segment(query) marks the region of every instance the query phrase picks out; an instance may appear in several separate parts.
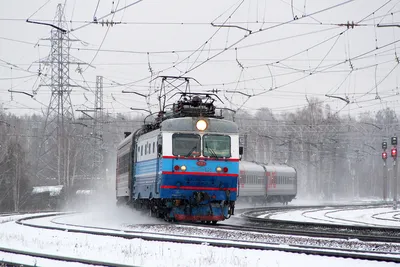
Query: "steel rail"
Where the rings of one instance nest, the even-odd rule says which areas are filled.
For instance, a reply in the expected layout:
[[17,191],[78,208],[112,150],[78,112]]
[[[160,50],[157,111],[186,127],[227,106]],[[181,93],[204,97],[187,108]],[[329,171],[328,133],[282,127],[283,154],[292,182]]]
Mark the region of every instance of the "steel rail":
[[[92,260],[77,258],[67,256],[50,254],[43,253],[23,250],[11,249],[13,248],[0,247],[0,251],[2,252],[20,255],[28,256],[45,259],[52,260],[62,261],[66,262],[77,263],[92,265],[102,266],[125,267],[140,267],[138,266],[129,265],[121,264],[117,264],[104,261]],[[22,264],[15,262],[6,262],[0,259],[0,264],[3,263],[9,264],[10,266],[14,266],[17,264],[23,266],[27,266],[38,267],[37,262],[31,265],[27,264]]]
[[[22,225],[37,228],[61,231],[66,231],[76,233],[90,234],[94,235],[118,237],[128,239],[139,238],[148,241],[156,241],[189,244],[205,245],[217,247],[226,247],[244,249],[255,249],[269,251],[277,251],[297,253],[311,255],[326,256],[364,260],[387,262],[393,262],[400,263],[400,255],[396,255],[394,254],[369,252],[367,253],[354,251],[347,249],[324,248],[298,245],[284,246],[275,243],[255,242],[244,241],[222,240],[220,238],[190,237],[180,235],[176,235],[153,233],[144,233],[141,231],[131,231],[102,228],[100,227],[90,227],[81,226],[81,227],[90,229],[78,229],[63,227],[41,226],[27,222],[29,220],[53,216],[56,215],[42,215],[38,216],[32,216],[17,220],[16,222]],[[100,231],[109,230],[108,232],[98,232]],[[236,230],[243,228],[239,226]]]
[[21,215],[32,214],[43,213],[58,212],[54,210],[42,210],[40,211],[28,211],[12,212],[0,212],[0,216],[6,216]]
[[[321,237],[321,232],[311,232],[304,234],[305,232],[301,230],[286,230],[288,229],[277,230],[273,228],[260,227],[256,226],[236,225],[225,224],[221,223],[216,225],[212,225],[200,223],[179,223],[175,222],[174,225],[191,226],[196,226],[218,230],[243,231],[241,232],[272,234],[306,236],[315,237],[319,238],[323,237],[328,238],[339,238],[347,240],[352,239],[357,239],[361,241],[365,241],[358,238],[359,235],[352,234],[348,234],[341,237],[335,233],[331,235],[327,234]],[[84,226],[84,228],[97,230],[120,231],[120,229],[100,227],[88,226]],[[58,225],[74,227],[83,227],[75,224],[58,222],[53,219],[51,222]],[[338,250],[351,252],[355,250],[335,248],[333,249]],[[133,231],[129,230],[124,232],[131,233],[141,233],[143,232]],[[297,245],[297,246],[306,248],[309,247],[315,249],[315,246],[307,246]],[[389,252],[384,252],[374,251],[374,253],[381,254],[386,254]],[[180,237],[181,235],[168,234],[168,236]],[[365,240],[368,241],[375,241],[373,237],[369,240]],[[153,225],[157,227],[157,224]]]
[[[236,213],[237,212],[255,212],[260,211],[273,210],[280,211],[290,209],[297,209],[318,208],[329,208],[327,207],[338,208],[359,207],[373,206],[392,205],[392,203],[391,202],[383,201],[377,201],[379,202],[366,203],[348,204],[331,204],[309,205],[298,205],[276,206],[270,206],[272,207],[266,206],[259,207],[241,208],[235,208]],[[236,202],[237,205],[240,202]]]
[[[280,234],[328,238],[351,239],[357,239],[361,241],[365,241],[400,243],[400,229],[399,227],[363,225],[346,225],[331,223],[305,222],[255,217],[254,213],[262,213],[261,209],[254,211],[248,211],[242,214],[243,219],[255,225],[249,226],[243,226],[243,230],[249,229],[256,229],[259,231]],[[265,208],[264,211],[268,211]],[[271,217],[274,214],[270,214]]]

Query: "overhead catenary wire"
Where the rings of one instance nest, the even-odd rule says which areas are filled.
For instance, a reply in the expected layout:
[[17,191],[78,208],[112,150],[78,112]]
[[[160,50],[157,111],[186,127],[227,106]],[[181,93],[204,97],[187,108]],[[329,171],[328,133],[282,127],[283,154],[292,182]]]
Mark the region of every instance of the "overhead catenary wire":
[[98,8],[101,0],[98,0],[96,6],[93,16],[93,21],[97,21],[96,15],[97,13]]
[[15,80],[27,78],[36,76],[38,75],[34,74],[32,75],[23,76],[15,77],[0,77],[0,80]]
[[42,9],[43,9],[43,7],[47,5],[51,0],[48,0],[40,7],[30,16],[25,20],[28,20],[34,16],[36,14]]
[[[226,51],[234,47],[245,39],[249,36],[257,33],[281,26],[292,22],[295,20],[291,20],[280,24],[265,28],[247,35],[233,43],[228,47],[223,50],[220,51],[209,57],[205,60],[195,66],[184,72],[181,76],[183,76],[203,65],[213,59],[220,55]],[[330,10],[334,8],[336,8],[354,1],[355,0],[350,0],[343,2],[314,12],[303,17],[301,19]],[[147,77],[131,82],[130,85],[140,82],[149,78]],[[171,69],[171,67],[160,71],[160,73],[165,71]]]
[[[84,71],[86,71],[92,64],[96,58],[99,52],[99,51],[103,45],[105,40],[106,40],[106,38],[111,27],[107,27],[107,29],[101,42],[95,54],[88,65],[86,67]],[[112,11],[113,15],[111,20],[113,20],[115,16],[116,13]],[[116,6],[116,8],[117,10],[120,2],[120,0],[118,0],[118,2]],[[139,0],[138,2],[142,1],[143,0]]]
[[[199,57],[201,52],[203,51],[205,47],[217,34],[221,29],[219,26],[218,29],[207,39],[207,40],[188,56],[185,58],[177,62],[174,66],[175,67],[180,64],[184,62],[187,59],[191,57],[197,52],[199,52],[199,54],[197,58],[193,63],[184,73],[187,73],[188,69],[190,69],[194,66],[197,61],[198,57]],[[225,26],[226,24],[229,20],[238,10],[242,5],[244,2],[244,0],[240,0],[239,2],[240,2],[230,14],[227,19],[225,19],[223,23],[220,26]],[[220,15],[212,22],[211,21],[211,25],[213,25],[214,21],[220,18],[226,11]],[[233,4],[229,9],[235,6],[237,4]]]
[[9,66],[7,67],[12,67],[19,70],[30,73],[36,73],[31,71],[30,71],[23,68],[15,64],[14,64],[2,59],[0,59],[0,62],[2,62],[6,64],[7,65]]
[[[310,74],[313,74],[318,68],[322,63],[326,57],[330,52],[333,48],[341,35],[348,30],[348,29],[343,32],[340,33],[334,44],[325,56],[318,65],[313,71],[314,72],[310,72]],[[373,16],[377,10],[379,10],[385,6],[392,1],[390,0],[389,0],[372,13]],[[371,14],[368,15],[359,21],[360,22],[361,22],[371,16]],[[303,77],[294,81],[295,82],[296,82],[302,79],[308,77],[306,76]],[[293,83],[294,82],[290,82],[283,85],[285,86]],[[268,92],[273,90],[272,88],[269,90],[265,92]],[[378,49],[378,46],[375,48]]]
[[[97,17],[97,21],[103,20],[104,19],[112,15],[114,19],[115,14],[130,7],[140,3],[141,2],[145,0],[138,0],[134,2],[127,5],[123,7],[118,9],[118,7],[114,10],[113,10],[109,13],[98,18]],[[74,32],[81,29],[86,27],[92,24],[93,22],[92,20],[91,22],[85,23],[81,26],[78,27],[74,29],[70,29],[69,32]]]
[[[321,68],[320,68],[321,70],[324,66],[325,68],[325,64],[322,64],[321,64]],[[249,81],[255,80],[253,79],[245,79]],[[272,77],[273,75],[270,73],[268,76]],[[274,77],[276,75],[280,75],[279,73],[277,74],[274,73]],[[256,90],[261,90],[260,88],[256,88]],[[326,70],[326,72],[328,72],[331,70]],[[245,78],[250,78],[248,77],[250,76],[246,75],[247,77]],[[194,62],[193,59],[191,63]],[[246,90],[245,88],[247,87],[244,87],[244,90]],[[325,63],[326,60],[324,60],[324,63]],[[289,66],[290,64],[287,66],[290,67],[292,66]],[[248,65],[245,63],[244,63],[244,64]],[[319,58],[318,60],[320,60]],[[154,64],[156,64],[155,62]],[[343,71],[345,71],[344,69]],[[322,71],[321,73],[323,73]],[[240,90],[242,90],[241,88]],[[153,62],[152,63],[153,65]]]
[[[188,53],[193,53],[198,51],[198,49],[192,50],[186,50],[154,51],[136,51],[132,50],[110,49],[104,49],[81,47],[71,47],[70,50],[87,51],[95,51],[113,53],[139,54],[147,55],[148,54],[165,54]],[[333,27],[326,29],[318,30],[300,34],[290,36],[261,42],[248,45],[233,47],[225,50],[232,50],[236,48],[239,49],[251,48],[256,46],[278,42],[285,40],[289,40],[295,38],[302,37],[308,35],[320,33],[327,31],[335,30],[340,28],[338,25],[337,27]],[[4,37],[0,36],[0,39],[31,45],[35,45],[35,43],[16,39]],[[220,51],[226,48],[212,48],[207,51]],[[43,47],[50,47],[50,45],[40,45]],[[186,57],[189,58],[190,56]]]
[[[203,25],[205,26],[209,26],[211,22],[197,21],[153,21],[155,20],[147,21],[124,21],[120,20],[118,25],[152,25],[156,26],[163,25],[193,26]],[[273,20],[267,21],[264,16],[263,21],[258,20],[252,21],[251,20],[245,21],[236,21],[232,20],[231,22],[225,25],[237,25],[244,24],[248,25],[267,24],[279,24],[284,22],[282,21]],[[331,26],[338,25],[344,23],[332,22],[297,22],[292,26],[303,25],[326,26]],[[66,22],[78,24],[97,24],[92,20],[76,20],[71,19],[67,20],[61,20],[61,22]],[[0,21],[21,22],[25,22],[27,18],[11,18],[4,17],[0,19]],[[376,16],[375,19],[381,19],[387,17],[387,13],[384,15]],[[40,19],[37,21],[44,22],[53,22],[53,20],[45,19]],[[375,26],[371,23],[365,23],[364,24],[360,24],[357,26]],[[397,10],[389,13],[394,14],[400,13],[400,10]],[[374,19],[365,19],[362,21],[366,22]],[[216,24],[221,24],[221,22],[215,21]]]
[[[286,24],[292,23],[294,21],[315,15],[332,9],[336,8],[354,1],[355,0],[347,0],[347,1],[319,10],[295,20],[293,19],[280,24],[264,28],[254,32],[252,32],[248,34],[231,44],[228,48],[230,48],[234,47],[248,37],[264,31],[270,30],[274,28],[282,26]],[[183,75],[185,75],[194,70],[200,67],[209,61],[220,55],[226,51],[226,49],[223,50],[217,53],[200,63],[186,71]]]
[[[271,78],[272,76],[268,75],[270,76],[263,76],[241,81],[236,80],[231,82],[226,82],[219,84],[204,84],[204,86],[219,86],[231,84],[235,84],[247,81],[265,79]],[[321,68],[325,68],[325,70],[321,71],[318,72],[320,73],[339,72],[344,72],[348,73],[348,70],[345,69],[336,71],[330,71],[329,69],[340,65],[344,65],[347,61],[340,61],[337,63],[335,63],[322,66]],[[291,75],[298,73],[309,72],[312,70],[310,69],[299,69],[292,72],[289,72],[280,74],[276,74],[274,75],[275,77]],[[127,88],[124,84],[115,82],[113,81],[115,85],[114,86],[112,82],[109,86],[104,86],[107,88],[118,87],[122,86]],[[364,59],[370,57],[366,52],[364,56],[358,56],[351,59],[348,59],[354,61]],[[373,65],[361,66],[356,69],[356,71],[371,67],[376,65],[374,63]],[[380,52],[378,52],[378,54],[382,53],[386,53],[389,51],[393,50],[392,47],[391,49]],[[277,65],[273,65],[273,67],[277,68],[281,68],[283,67]],[[379,64],[385,64],[390,61],[386,61],[381,63]],[[142,87],[148,87],[148,85],[143,85]],[[141,87],[139,84],[135,86]],[[371,51],[372,52],[376,50]]]
[[[310,75],[303,77],[302,77],[289,82],[280,86],[274,88],[267,91],[256,94],[256,96],[259,95],[281,88],[294,83],[303,79],[304,79],[311,76]],[[326,67],[322,66],[324,67],[322,70],[314,71],[314,73],[319,73],[317,72],[325,71],[329,69],[337,66],[341,64],[343,64],[347,62],[347,60],[344,61],[344,62],[336,64]],[[353,60],[362,55],[364,55],[375,51],[375,48],[374,50],[367,52],[361,54],[354,57],[353,56]],[[393,43],[390,43],[377,48],[377,50],[390,45]],[[400,40],[398,40],[394,42],[399,42]]]

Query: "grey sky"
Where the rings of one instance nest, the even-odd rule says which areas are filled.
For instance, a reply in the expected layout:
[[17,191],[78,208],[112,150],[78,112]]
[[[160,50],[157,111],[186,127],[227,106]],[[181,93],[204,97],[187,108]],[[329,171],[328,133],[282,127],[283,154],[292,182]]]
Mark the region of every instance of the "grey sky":
[[[108,112],[116,113],[135,114],[129,107],[145,108],[146,104],[143,98],[121,93],[122,90],[133,90],[147,94],[149,90],[149,63],[155,74],[162,70],[170,68],[159,75],[179,75],[203,62],[214,55],[223,51],[220,55],[191,71],[186,75],[196,78],[203,86],[192,83],[192,91],[220,89],[226,107],[237,108],[248,98],[244,95],[230,92],[234,91],[257,96],[249,98],[242,108],[252,112],[261,107],[271,108],[274,112],[293,111],[306,104],[306,97],[318,97],[342,115],[378,110],[384,107],[396,108],[399,103],[399,74],[395,54],[400,43],[389,44],[400,40],[400,28],[376,28],[374,24],[400,24],[400,0],[359,0],[277,27],[272,26],[292,20],[294,14],[297,18],[346,2],[345,0],[293,0],[293,10],[289,0],[216,1],[166,1],[145,0],[115,14],[113,21],[128,23],[112,26],[106,35],[107,27],[93,24],[72,32],[71,38],[79,38],[83,43],[74,41],[70,55],[84,62],[91,62],[95,68],[87,68],[82,64],[83,77],[76,72],[77,65],[71,66],[71,79],[85,87],[84,78],[93,89],[96,75],[104,75],[104,101]],[[31,73],[9,66],[6,61],[26,70],[34,62],[49,55],[49,42],[40,38],[50,38],[50,27],[25,23],[26,19],[48,1],[0,0],[0,77],[0,102],[10,111],[19,114],[39,112],[49,103],[50,89],[42,86],[35,97],[36,101],[23,94],[13,94],[13,102],[8,89],[30,92],[37,89],[39,81],[34,85],[39,64],[33,64],[30,68]],[[67,0],[65,13],[69,29],[74,29],[93,19],[98,0],[86,1]],[[93,94],[82,89],[73,89],[72,100],[75,109],[93,105]],[[31,20],[53,20],[59,1],[51,0],[33,16]],[[101,0],[95,17],[102,17],[117,7],[118,0]],[[212,27],[210,23],[222,24],[238,6],[228,23],[254,31],[247,38],[232,46],[249,32],[234,27],[224,28]],[[353,29],[335,25],[363,19],[362,25]],[[345,101],[325,97],[326,93],[348,98],[352,102],[345,107]],[[118,9],[136,1],[120,0]],[[160,86],[157,82],[151,84],[150,93]],[[98,54],[93,58],[104,37],[104,42]],[[153,95],[150,104],[157,104]],[[212,35],[213,37],[203,48],[202,46]],[[116,86],[115,82],[129,86]],[[262,32],[256,31],[270,27]]]

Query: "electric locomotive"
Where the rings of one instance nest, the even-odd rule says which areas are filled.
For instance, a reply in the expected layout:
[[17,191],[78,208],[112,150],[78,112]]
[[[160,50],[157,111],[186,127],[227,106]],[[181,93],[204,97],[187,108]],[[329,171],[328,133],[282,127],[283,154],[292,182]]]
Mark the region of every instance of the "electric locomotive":
[[145,125],[134,133],[127,133],[125,139],[118,145],[117,160],[116,193],[118,203],[127,203],[139,208],[146,208],[159,217],[167,219],[165,220],[215,222],[229,218],[234,212],[235,203],[237,196],[237,187],[239,171],[239,158],[242,150],[239,146],[239,135],[238,126],[233,122],[216,115],[213,96],[218,97],[212,94],[182,93],[179,101],[172,106],[172,111],[165,113],[161,111],[154,123]]

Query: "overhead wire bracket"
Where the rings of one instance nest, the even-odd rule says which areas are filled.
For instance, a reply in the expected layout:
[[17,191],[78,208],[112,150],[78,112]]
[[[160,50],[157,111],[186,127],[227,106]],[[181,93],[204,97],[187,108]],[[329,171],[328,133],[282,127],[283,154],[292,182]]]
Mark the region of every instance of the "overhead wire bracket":
[[350,103],[350,99],[349,101],[348,97],[344,98],[339,96],[335,96],[326,94],[325,96],[331,98],[336,98],[341,100],[347,103],[348,104]]
[[239,91],[234,91],[226,90],[227,93],[234,93],[232,94],[236,93],[241,94],[250,98],[251,97],[254,95],[247,94],[243,92]]
[[31,97],[32,98],[35,96],[31,94],[26,92],[21,91],[9,90],[7,91],[13,93],[18,93],[25,94]]
[[66,33],[68,32],[64,29],[52,24],[48,23],[33,21],[32,21],[28,19],[27,18],[26,22],[29,23],[42,25],[49,26],[61,31],[61,32],[65,34]]
[[218,24],[214,24],[212,21],[211,24],[214,27],[219,27],[223,28],[221,27],[232,28],[236,28],[246,31],[250,34],[252,33],[252,31],[243,27],[235,25],[228,25]]

